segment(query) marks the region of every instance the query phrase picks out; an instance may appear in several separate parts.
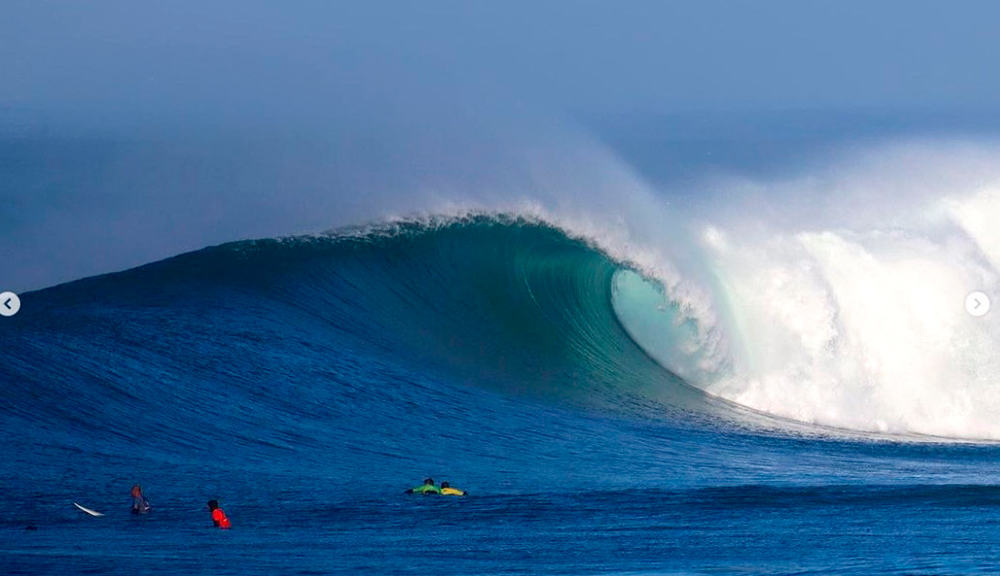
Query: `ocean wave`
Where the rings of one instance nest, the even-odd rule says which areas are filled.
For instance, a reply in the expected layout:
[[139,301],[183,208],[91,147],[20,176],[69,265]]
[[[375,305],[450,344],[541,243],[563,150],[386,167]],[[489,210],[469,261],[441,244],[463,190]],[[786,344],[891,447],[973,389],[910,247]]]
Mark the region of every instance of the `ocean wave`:
[[[596,225],[594,220],[557,216],[538,205],[507,212],[469,209],[421,217],[398,218],[318,235],[235,242],[179,256],[125,272],[96,277],[24,295],[33,314],[17,319],[25,336],[51,338],[25,346],[39,352],[19,376],[37,388],[37,364],[69,366],[94,366],[92,376],[117,390],[114,371],[149,353],[145,339],[170,340],[176,349],[223,357],[223,350],[252,341],[303,340],[323,352],[330,346],[358,348],[416,373],[448,375],[446,381],[512,395],[612,410],[691,410],[725,419],[753,420],[762,427],[780,427],[786,419],[828,429],[939,437],[997,439],[1000,435],[994,423],[1000,402],[991,387],[1000,369],[992,352],[1000,338],[995,325],[966,316],[959,307],[969,287],[996,290],[995,247],[984,216],[997,206],[988,189],[971,197],[949,197],[933,204],[940,218],[930,224],[862,231],[833,227],[787,233],[707,223],[686,246],[648,246],[619,228]],[[85,345],[66,362],[66,341],[86,341],[92,350],[104,338],[103,347],[122,352],[102,373]],[[208,324],[230,339],[190,340]],[[188,334],[177,333],[173,326],[191,314]],[[115,323],[141,321],[133,335]],[[240,362],[228,362],[224,370],[240,372]]]

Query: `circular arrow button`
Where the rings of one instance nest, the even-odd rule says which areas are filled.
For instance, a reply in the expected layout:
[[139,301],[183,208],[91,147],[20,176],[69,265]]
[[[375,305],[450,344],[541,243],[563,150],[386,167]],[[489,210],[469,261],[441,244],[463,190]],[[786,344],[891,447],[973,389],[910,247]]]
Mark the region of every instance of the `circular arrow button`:
[[20,309],[20,299],[14,292],[2,292],[0,295],[0,316],[4,316],[7,317],[15,315]]
[[966,299],[965,304],[967,312],[974,317],[980,317],[985,315],[990,309],[990,299],[985,293],[978,291],[969,294]]

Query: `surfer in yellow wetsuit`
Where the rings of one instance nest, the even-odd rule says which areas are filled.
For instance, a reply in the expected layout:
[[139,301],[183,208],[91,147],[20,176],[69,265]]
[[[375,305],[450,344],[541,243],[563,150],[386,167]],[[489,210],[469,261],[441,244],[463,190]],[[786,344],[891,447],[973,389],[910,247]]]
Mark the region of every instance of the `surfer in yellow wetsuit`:
[[443,495],[455,495],[464,496],[468,494],[468,492],[454,488],[452,488],[448,482],[441,482],[441,489],[440,493]]

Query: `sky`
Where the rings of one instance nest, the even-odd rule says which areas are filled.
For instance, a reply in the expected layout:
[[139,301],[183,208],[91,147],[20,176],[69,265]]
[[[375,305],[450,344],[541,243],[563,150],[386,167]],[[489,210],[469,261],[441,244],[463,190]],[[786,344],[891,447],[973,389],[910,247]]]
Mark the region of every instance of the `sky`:
[[146,115],[145,119],[170,112],[197,114],[200,106],[228,104],[235,113],[250,113],[254,106],[282,102],[315,105],[326,100],[349,106],[364,99],[431,98],[455,89],[498,91],[507,97],[589,112],[873,107],[944,108],[994,106],[1000,82],[992,67],[1000,45],[995,29],[1000,7],[991,2],[828,1],[570,2],[271,2],[243,1],[146,3],[97,1],[85,2],[7,1],[0,27],[3,108],[56,115]]
[[513,167],[510,150],[579,136],[578,131],[622,122],[656,131],[655,118],[693,118],[830,111],[936,116],[992,114],[999,109],[1000,76],[995,73],[1000,5],[992,2],[827,1],[419,2],[234,1],[141,3],[132,1],[63,2],[7,0],[0,25],[0,168],[8,176],[0,186],[0,251],[7,256],[0,286],[24,290],[130,266],[225,240],[320,230],[421,207],[418,189],[437,184],[440,172],[493,189]]

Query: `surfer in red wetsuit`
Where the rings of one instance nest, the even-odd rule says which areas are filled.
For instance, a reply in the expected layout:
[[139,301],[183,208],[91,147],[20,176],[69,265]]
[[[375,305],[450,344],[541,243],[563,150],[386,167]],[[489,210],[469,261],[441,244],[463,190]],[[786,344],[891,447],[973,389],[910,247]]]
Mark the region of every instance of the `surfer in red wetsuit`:
[[231,527],[231,523],[230,521],[224,512],[219,506],[218,501],[213,499],[213,500],[208,501],[208,507],[211,512],[212,519],[215,526],[223,529],[227,529]]

